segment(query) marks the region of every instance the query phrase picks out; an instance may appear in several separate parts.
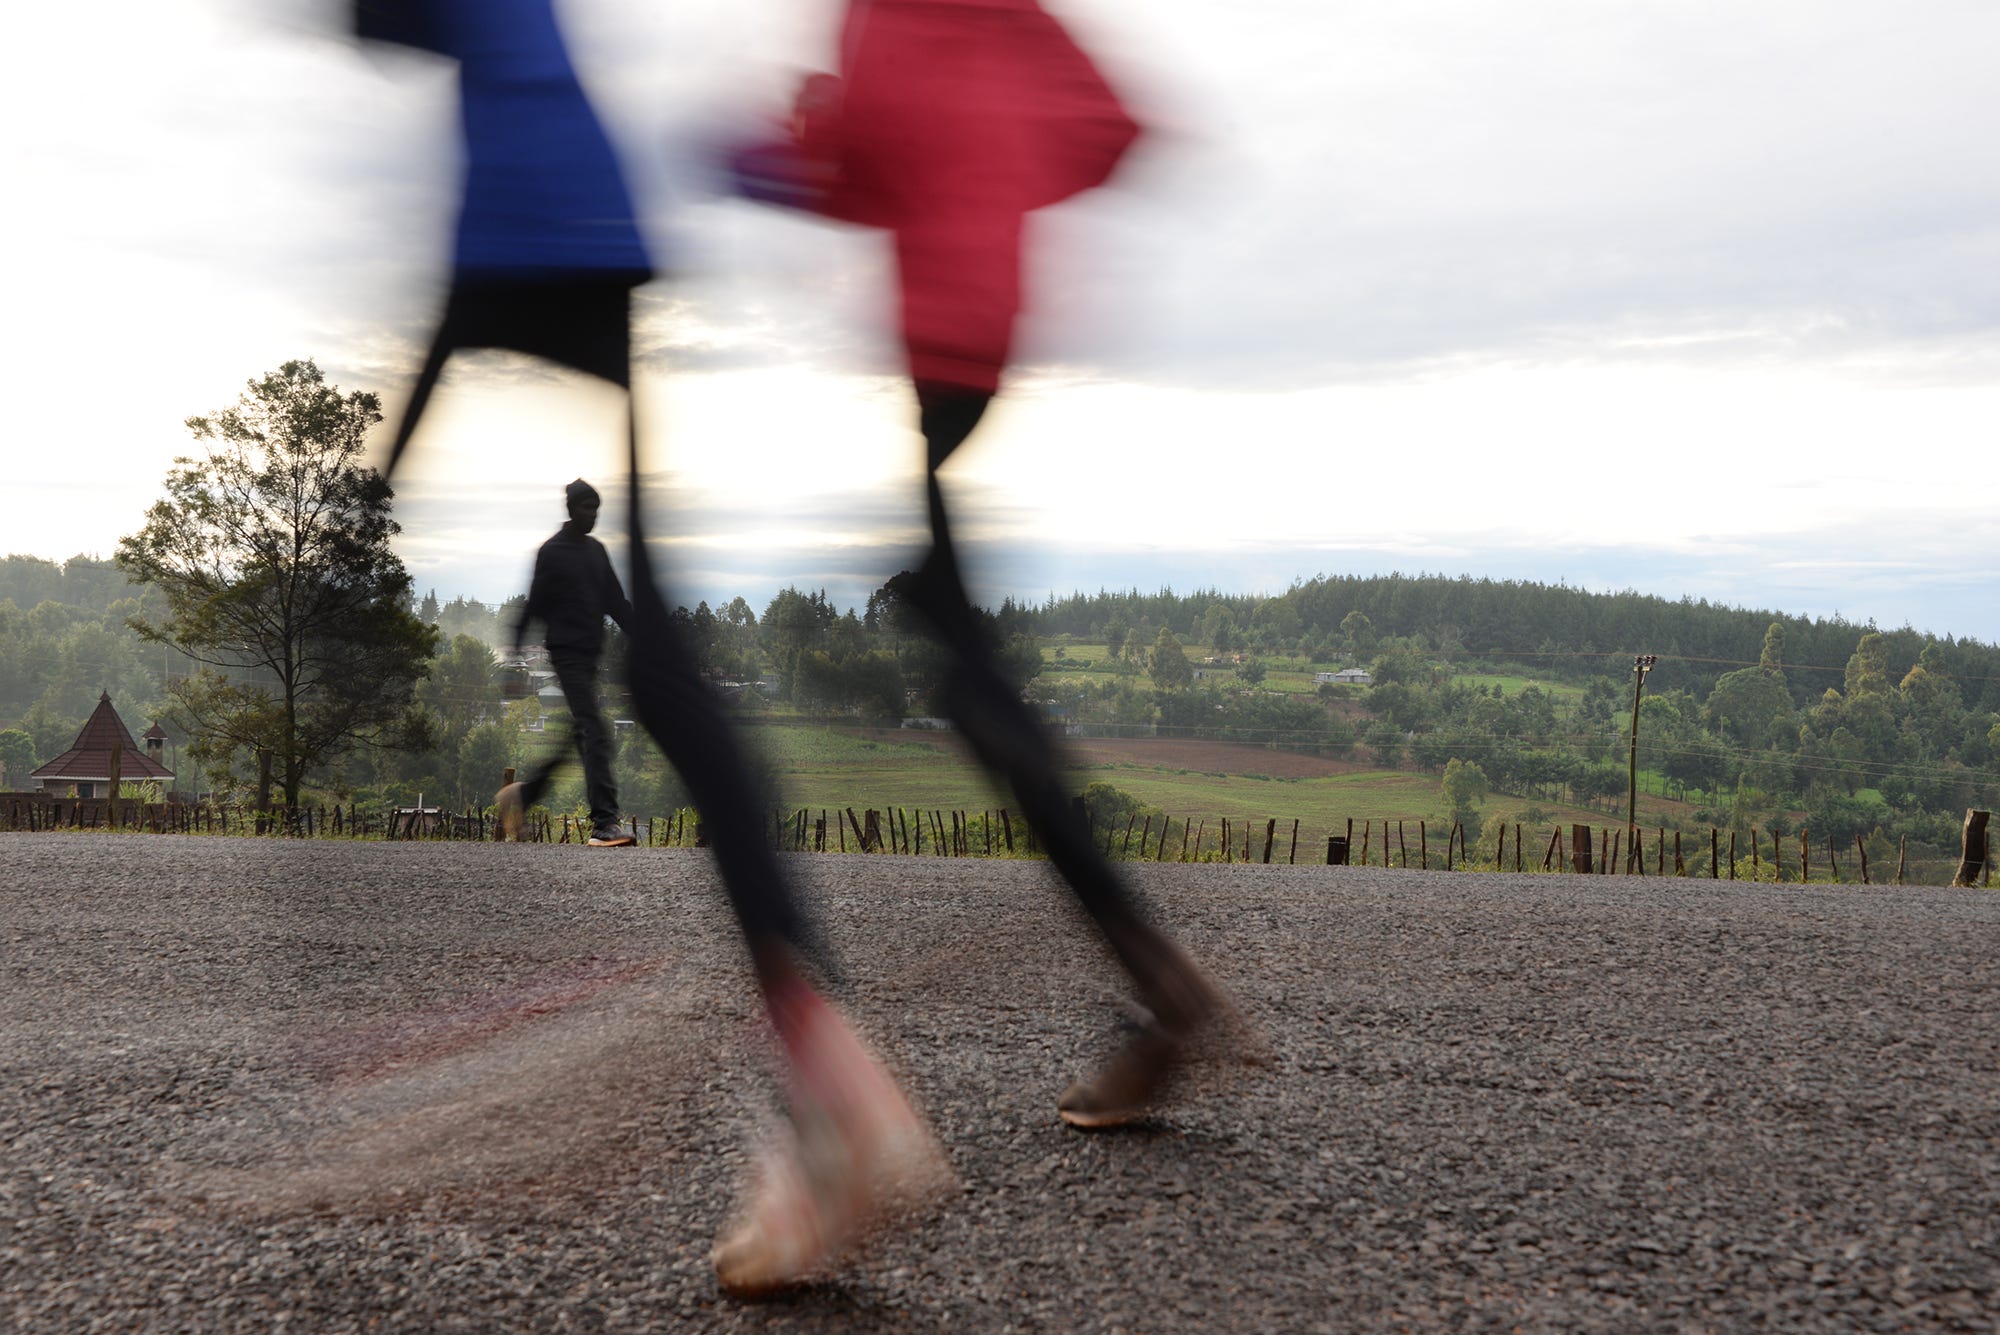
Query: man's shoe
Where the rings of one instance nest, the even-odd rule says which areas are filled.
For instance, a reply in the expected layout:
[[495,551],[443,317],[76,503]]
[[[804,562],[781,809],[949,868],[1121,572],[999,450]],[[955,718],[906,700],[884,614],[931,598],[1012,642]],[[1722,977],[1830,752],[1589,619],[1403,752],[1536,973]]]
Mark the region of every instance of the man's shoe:
[[506,784],[495,796],[494,804],[501,837],[505,841],[520,842],[523,830],[525,807],[523,796],[524,785],[519,782]]
[[615,825],[607,825],[595,829],[587,844],[592,847],[627,847],[635,845],[637,841],[633,836]]

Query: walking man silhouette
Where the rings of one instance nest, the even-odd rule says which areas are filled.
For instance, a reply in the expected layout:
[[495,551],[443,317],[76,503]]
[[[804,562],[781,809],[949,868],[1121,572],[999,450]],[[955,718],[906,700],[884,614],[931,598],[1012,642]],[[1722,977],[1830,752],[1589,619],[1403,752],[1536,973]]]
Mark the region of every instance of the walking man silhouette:
[[[521,655],[531,621],[544,623],[544,643],[569,712],[571,739],[583,766],[592,827],[588,842],[593,847],[628,847],[637,841],[619,827],[612,737],[597,700],[596,679],[607,617],[629,632],[631,610],[602,542],[591,536],[600,509],[600,493],[580,477],[565,487],[568,520],[538,551],[528,596],[513,629],[513,651]],[[525,809],[534,805],[566,758],[560,751],[539,765],[526,780],[504,786],[494,800],[505,837],[518,840]]]

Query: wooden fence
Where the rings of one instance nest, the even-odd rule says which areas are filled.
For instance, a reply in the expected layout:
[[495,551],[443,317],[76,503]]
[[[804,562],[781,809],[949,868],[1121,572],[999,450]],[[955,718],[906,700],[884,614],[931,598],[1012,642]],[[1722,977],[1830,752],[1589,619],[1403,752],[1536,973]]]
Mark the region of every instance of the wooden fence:
[[[1493,849],[1472,847],[1461,823],[1434,831],[1426,819],[1346,820],[1343,832],[1325,834],[1325,866],[1698,877],[1723,880],[1904,884],[1950,866],[1953,885],[1989,885],[1992,863],[1986,811],[1967,811],[1959,859],[1912,859],[1907,837],[1873,851],[1862,835],[1845,848],[1815,842],[1808,829],[1784,837],[1752,828],[1745,837],[1715,828],[1690,843],[1683,830],[1639,829],[1628,842],[1626,826],[1552,826],[1546,838],[1523,824],[1501,825]],[[102,830],[304,838],[489,841],[503,837],[491,808],[455,812],[440,808],[364,807],[358,804],[252,807],[224,804],[61,798],[35,794],[0,794],[0,831]],[[845,808],[774,810],[771,832],[774,847],[785,851],[951,857],[1041,857],[1036,831],[1006,809]],[[1113,861],[1299,864],[1303,822],[1134,816],[1105,828],[1102,853]],[[633,840],[646,847],[707,847],[707,832],[697,813],[684,808],[662,818],[628,818]],[[591,833],[586,819],[536,810],[524,822],[524,842],[586,844]],[[1320,862],[1319,834],[1306,833],[1305,860]],[[1088,825],[1089,815],[1078,798],[1076,818]]]
[[[33,794],[0,794],[0,831],[113,830],[139,832],[313,838],[355,838],[480,841],[501,839],[501,827],[491,808],[455,812],[444,808],[369,807],[359,804],[272,805],[262,810],[245,804],[62,798]],[[654,846],[674,846],[701,834],[700,822],[685,810],[674,817],[629,821],[635,840]],[[587,821],[537,812],[523,825],[523,842],[586,843],[590,833]]]

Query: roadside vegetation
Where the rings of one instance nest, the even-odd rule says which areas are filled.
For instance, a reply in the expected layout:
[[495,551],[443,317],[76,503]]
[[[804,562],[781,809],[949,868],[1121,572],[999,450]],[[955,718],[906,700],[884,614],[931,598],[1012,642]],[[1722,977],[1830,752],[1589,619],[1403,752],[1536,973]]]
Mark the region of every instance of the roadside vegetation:
[[[1131,810],[1165,819],[1300,820],[1320,838],[1352,821],[1424,820],[1490,846],[1497,825],[1624,820],[1635,652],[1660,655],[1639,706],[1639,824],[1707,843],[1709,829],[1768,839],[1808,831],[1820,847],[1908,839],[1925,858],[1955,851],[1962,812],[2000,797],[2000,650],[1977,642],[1627,595],[1434,577],[1310,580],[1273,599],[1202,593],[1074,595],[1035,606],[1006,602],[987,619],[1010,672],[1076,754],[1075,785],[1107,784]],[[786,588],[758,609],[742,598],[678,611],[712,678],[733,703],[783,800],[802,808],[996,809],[1006,802],[936,725],[939,664],[890,580],[859,608],[838,609],[822,592]],[[166,719],[184,788],[240,799],[251,776],[242,759],[198,750],[175,703],[195,665],[169,645],[145,643],[128,624],[157,617],[157,594],[102,561],[0,560],[0,756],[10,780],[65,748],[102,687],[135,724]],[[438,643],[410,698],[410,745],[360,747],[308,778],[304,799],[483,805],[506,766],[524,766],[560,739],[559,701],[537,693],[533,667],[498,658],[514,609],[424,593],[408,609]],[[633,813],[668,812],[686,803],[683,786],[636,727],[619,732],[621,795]],[[557,810],[582,801],[573,780],[549,794]],[[1367,685],[1325,680],[1346,668],[1366,671]],[[621,690],[614,671],[606,692],[615,715]],[[606,663],[623,661],[614,631]]]

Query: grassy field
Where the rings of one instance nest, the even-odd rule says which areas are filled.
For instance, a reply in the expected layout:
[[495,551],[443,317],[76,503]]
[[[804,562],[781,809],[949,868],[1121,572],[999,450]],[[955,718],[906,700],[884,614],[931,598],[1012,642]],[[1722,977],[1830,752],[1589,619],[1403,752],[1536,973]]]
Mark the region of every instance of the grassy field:
[[[1277,819],[1283,829],[1300,820],[1302,840],[1344,830],[1346,821],[1442,820],[1449,807],[1435,775],[1374,768],[1246,745],[1203,743],[1192,761],[1190,744],[1139,739],[1078,744],[1081,759],[1065,775],[1074,791],[1094,782],[1105,782],[1177,820],[1254,822]],[[768,726],[751,729],[752,744],[774,763],[787,805],[817,810],[903,808],[981,811],[1012,805],[949,735],[801,726]],[[1552,808],[1554,820],[1620,824],[1620,813],[1565,807]],[[1528,799],[1495,794],[1482,805],[1482,816],[1516,814]],[[1685,812],[1685,806],[1641,795],[1640,821],[1662,810]]]
[[[1461,672],[1453,675],[1456,682],[1489,690],[1497,683],[1509,697],[1533,686],[1562,702],[1581,698],[1585,688],[1543,676],[1512,672]],[[1289,693],[1311,693],[1319,689],[1313,674],[1351,664],[1314,662],[1278,655],[1260,656],[1268,672],[1261,689]],[[1064,643],[1046,642],[1041,649],[1046,672],[1089,671],[1107,662],[1109,656],[1106,644],[1074,641]],[[1208,651],[1201,645],[1184,645],[1191,662],[1227,679],[1233,676],[1233,664],[1203,664]],[[1358,698],[1366,689],[1362,687],[1344,686],[1340,689]]]
[[1501,685],[1505,695],[1512,697],[1531,685],[1559,701],[1579,700],[1585,692],[1583,687],[1554,681],[1546,678],[1500,673],[1464,673],[1453,676],[1454,683],[1482,687],[1489,692],[1494,685]]
[[1367,770],[1346,774],[1312,778],[1165,770],[1153,767],[1096,765],[1071,771],[1082,784],[1102,780],[1175,818],[1208,818],[1301,820],[1307,829],[1342,829],[1346,820],[1415,819],[1448,809],[1437,781],[1427,776],[1391,771]]
[[[1176,820],[1245,822],[1301,822],[1301,840],[1345,829],[1347,821],[1442,821],[1449,808],[1437,776],[1298,756],[1257,747],[1210,744],[1198,753],[1164,740],[1133,739],[1120,745],[1080,743],[1067,778],[1073,791],[1103,781]],[[818,726],[764,726],[751,730],[756,746],[775,763],[784,799],[790,806],[824,810],[892,807],[979,811],[1012,805],[949,735]],[[1521,673],[1466,673],[1458,681],[1515,695],[1532,685],[1563,701],[1581,697],[1581,688]],[[1047,672],[1089,672],[1109,657],[1104,643],[1071,642],[1042,648]],[[1262,689],[1290,694],[1316,692],[1313,673],[1325,666],[1271,656]],[[1615,811],[1549,805],[1550,820],[1622,824],[1623,800]],[[1482,805],[1481,816],[1504,815],[1511,820],[1532,802],[1525,798],[1494,793]],[[1639,820],[1686,815],[1690,808],[1641,793]],[[1367,688],[1344,686],[1340,695],[1360,700]]]
[[792,807],[827,808],[907,807],[977,809],[1006,805],[980,769],[945,737],[918,733],[898,735],[810,726],[769,726],[750,729],[751,744],[775,765],[782,797]]

